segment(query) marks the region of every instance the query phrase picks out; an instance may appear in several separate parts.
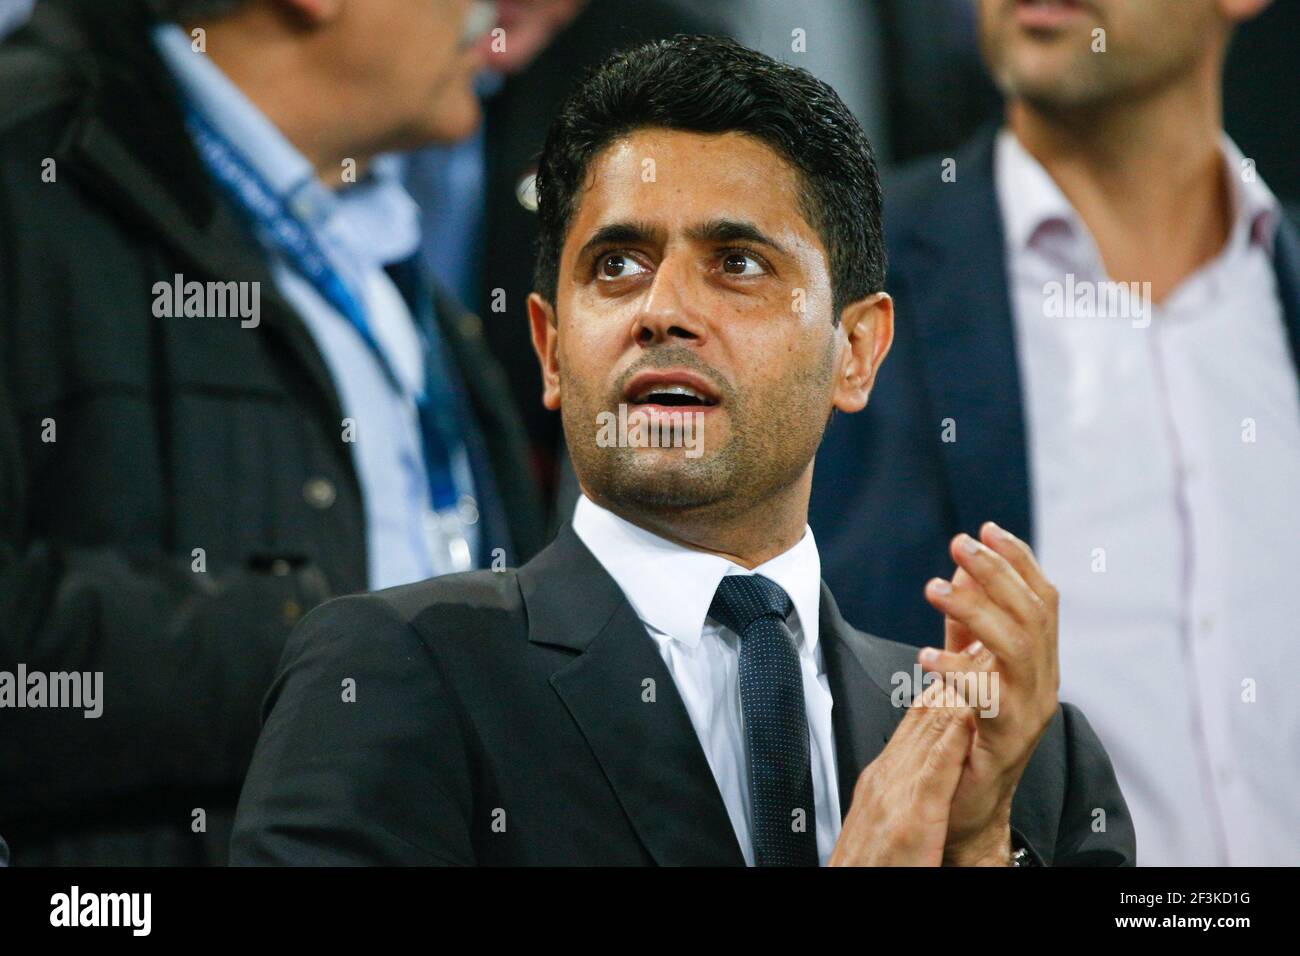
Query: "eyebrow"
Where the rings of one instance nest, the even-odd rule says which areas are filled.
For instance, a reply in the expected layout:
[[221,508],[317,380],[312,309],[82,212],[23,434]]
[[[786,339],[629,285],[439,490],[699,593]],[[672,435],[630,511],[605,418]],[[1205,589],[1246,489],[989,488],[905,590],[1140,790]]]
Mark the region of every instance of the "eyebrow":
[[661,244],[666,235],[662,228],[646,222],[634,221],[623,221],[608,224],[597,230],[578,252],[577,261],[581,262],[597,247],[608,245],[635,244]]
[[712,220],[689,228],[686,233],[687,237],[693,241],[701,242],[722,243],[743,241],[766,246],[783,255],[789,255],[783,246],[752,223],[748,221],[721,218]]
[[[719,218],[689,227],[686,231],[687,238],[694,242],[723,243],[744,241],[768,247],[783,255],[788,255],[787,249],[750,221]],[[607,245],[662,244],[666,237],[663,227],[646,222],[630,220],[606,224],[597,230],[578,252],[577,261],[582,261],[596,248]]]

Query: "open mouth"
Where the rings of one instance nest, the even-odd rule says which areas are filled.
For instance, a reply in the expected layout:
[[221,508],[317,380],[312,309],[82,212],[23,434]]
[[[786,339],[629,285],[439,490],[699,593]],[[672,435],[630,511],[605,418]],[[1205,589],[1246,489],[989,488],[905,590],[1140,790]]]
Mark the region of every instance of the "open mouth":
[[720,400],[717,391],[702,377],[688,372],[663,371],[659,372],[643,372],[633,377],[624,390],[624,396],[630,405],[640,407],[688,408],[703,409],[717,406]]
[[644,392],[634,398],[633,404],[640,405],[660,405],[670,407],[705,407],[717,404],[692,389],[684,386],[668,386],[651,389]]

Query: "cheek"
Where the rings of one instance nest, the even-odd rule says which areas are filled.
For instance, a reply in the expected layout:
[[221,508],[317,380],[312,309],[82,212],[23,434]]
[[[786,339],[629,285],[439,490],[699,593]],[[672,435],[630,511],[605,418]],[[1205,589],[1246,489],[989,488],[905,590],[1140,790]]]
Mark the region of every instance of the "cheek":
[[577,357],[584,353],[597,353],[607,356],[619,354],[629,346],[631,330],[642,301],[641,296],[611,297],[602,293],[595,284],[581,283],[567,285],[562,281],[557,293],[557,313],[563,333],[562,342],[567,342],[567,349]]
[[[832,346],[811,322],[788,321],[764,326],[753,324],[735,330],[729,339],[732,366],[742,378],[744,391],[751,396],[798,394],[805,398],[814,393],[819,395],[825,390],[833,360]],[[818,322],[825,322],[829,330],[829,318],[821,318]],[[763,356],[763,361],[754,361],[754,356]]]
[[584,394],[600,394],[624,349],[624,340],[616,323],[606,320],[599,322],[574,321],[571,312],[561,314],[561,329],[557,350],[562,384],[566,386],[577,386]]

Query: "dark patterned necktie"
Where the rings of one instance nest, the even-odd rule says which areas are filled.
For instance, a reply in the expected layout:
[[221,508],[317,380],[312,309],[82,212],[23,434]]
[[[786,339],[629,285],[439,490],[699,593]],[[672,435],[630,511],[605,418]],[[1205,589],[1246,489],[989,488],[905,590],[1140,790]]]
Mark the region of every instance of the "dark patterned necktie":
[[721,580],[708,614],[740,637],[739,683],[748,754],[754,860],[757,866],[818,866],[815,812],[810,759],[810,746],[799,656],[786,620],[793,605],[787,593],[775,582],[759,575],[726,575]]

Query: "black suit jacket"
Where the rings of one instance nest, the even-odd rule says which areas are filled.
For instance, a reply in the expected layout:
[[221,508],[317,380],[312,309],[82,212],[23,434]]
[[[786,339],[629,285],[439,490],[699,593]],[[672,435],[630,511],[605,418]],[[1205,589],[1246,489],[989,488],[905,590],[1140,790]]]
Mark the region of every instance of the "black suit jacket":
[[[267,704],[265,724],[240,801],[232,847],[235,864],[597,864],[742,865],[742,853],[697,735],[656,647],[617,585],[568,525],[548,548],[518,571],[473,572],[330,602],[309,615],[291,638]],[[1132,864],[1135,851],[1131,823],[1107,756],[1081,713],[1063,704],[1033,755],[1014,801],[1012,821],[1017,840],[1049,865]],[[847,813],[858,772],[878,755],[905,711],[891,703],[891,674],[912,671],[915,649],[860,633],[843,622],[828,589],[822,590],[820,629],[830,690],[841,805]],[[1105,812],[1106,832],[1093,832],[1098,807]]]
[[[0,47],[0,669],[104,672],[104,716],[88,721],[77,711],[6,710],[0,741],[0,817],[16,863],[199,863],[224,861],[239,786],[257,735],[259,708],[287,635],[300,614],[326,598],[367,586],[363,503],[333,381],[303,321],[279,294],[259,249],[217,197],[185,130],[170,78],[153,50],[142,4],[125,0],[45,0],[30,27]],[[541,546],[541,514],[527,470],[521,428],[501,396],[506,389],[475,321],[443,299],[434,313],[465,386],[509,530],[494,527],[483,537],[527,557]],[[260,282],[261,325],[244,329],[237,318],[155,318],[153,286],[179,273],[188,280]],[[194,832],[194,809],[206,811],[206,831]],[[204,570],[196,571],[194,549],[203,549]]]

